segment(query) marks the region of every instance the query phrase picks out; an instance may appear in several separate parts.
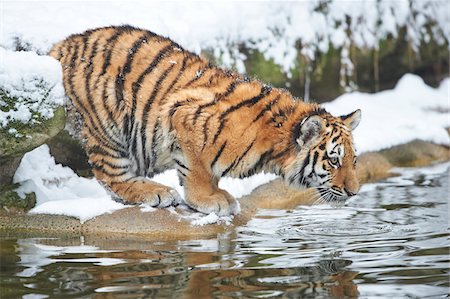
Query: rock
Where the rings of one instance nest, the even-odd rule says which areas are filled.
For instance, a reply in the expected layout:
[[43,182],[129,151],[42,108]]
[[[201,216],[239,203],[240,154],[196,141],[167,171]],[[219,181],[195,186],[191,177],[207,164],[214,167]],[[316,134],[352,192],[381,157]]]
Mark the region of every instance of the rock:
[[420,140],[415,140],[405,144],[396,146],[380,151],[380,154],[384,156],[392,165],[399,167],[413,167],[429,165],[433,162],[450,160],[450,151],[448,146],[439,145]]
[[54,112],[54,117],[50,119],[41,121],[41,123],[33,125],[25,125],[21,126],[20,131],[21,137],[17,137],[12,135],[5,130],[0,128],[0,163],[2,166],[0,169],[0,185],[4,185],[12,183],[12,179],[21,159],[25,153],[45,143],[60,132],[64,128],[65,122],[65,113],[63,107],[59,107]]
[[50,150],[50,154],[55,158],[55,162],[69,167],[74,171],[80,176],[88,177],[93,176],[90,165],[88,162],[88,158],[84,149],[80,142],[76,139],[71,136],[66,130],[61,130],[56,136],[48,141],[47,144]]
[[5,211],[10,212],[24,212],[29,210],[36,205],[36,197],[34,193],[28,194],[23,199],[19,197],[15,190],[18,186],[14,185],[2,185],[0,188],[0,207],[4,209]]
[[389,176],[389,172],[393,165],[389,162],[387,158],[379,153],[376,152],[362,153],[358,158],[357,169],[357,175],[360,182],[361,183],[375,182],[376,181],[385,178]]
[[2,59],[0,66],[0,174],[0,185],[10,184],[15,171],[23,154],[46,142],[64,128],[65,124],[64,97],[64,92],[61,67],[58,61],[48,56],[39,55],[33,52],[7,50],[0,47],[0,55]]

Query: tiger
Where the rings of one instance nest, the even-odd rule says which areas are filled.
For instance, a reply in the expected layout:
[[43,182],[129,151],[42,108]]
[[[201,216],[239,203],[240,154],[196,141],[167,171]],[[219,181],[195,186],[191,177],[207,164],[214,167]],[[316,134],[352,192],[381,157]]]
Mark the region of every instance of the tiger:
[[[220,216],[236,214],[239,208],[236,199],[218,186],[219,179],[226,176],[244,178],[261,172],[278,174],[290,185],[300,189],[316,188],[322,199],[332,202],[344,202],[358,192],[359,184],[356,174],[356,153],[351,132],[359,125],[361,113],[359,109],[347,115],[334,117],[318,104],[302,102],[288,91],[216,66],[205,58],[188,51],[172,40],[149,31],[127,25],[98,28],[70,36],[54,45],[48,54],[59,61],[62,67],[63,83],[66,95],[82,118],[81,136],[96,179],[118,199],[127,204],[144,204],[161,208],[185,202],[190,208],[205,214],[215,213]],[[184,199],[172,188],[151,180],[152,176],[169,169],[175,169],[185,194]]]

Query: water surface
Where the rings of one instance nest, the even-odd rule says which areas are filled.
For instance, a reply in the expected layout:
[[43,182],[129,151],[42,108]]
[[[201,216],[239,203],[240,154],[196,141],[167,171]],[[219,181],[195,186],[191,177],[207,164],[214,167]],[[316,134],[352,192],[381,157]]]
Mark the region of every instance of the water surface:
[[293,210],[263,210],[250,222],[230,232],[209,240],[167,241],[144,242],[94,238],[87,236],[60,238],[40,238],[1,233],[0,298],[208,298],[213,297],[234,298],[449,298],[449,180],[448,163],[426,168],[398,169],[401,176],[365,186],[360,194],[341,208],[325,206],[299,207]]

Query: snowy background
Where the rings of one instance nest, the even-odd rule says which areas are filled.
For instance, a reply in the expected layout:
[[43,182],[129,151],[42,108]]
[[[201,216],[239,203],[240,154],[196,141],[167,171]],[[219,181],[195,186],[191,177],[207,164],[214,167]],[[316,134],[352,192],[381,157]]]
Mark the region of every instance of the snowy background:
[[[321,0],[297,2],[121,2],[0,2],[0,88],[17,99],[15,106],[7,112],[0,109],[0,127],[12,129],[7,124],[14,121],[30,122],[35,112],[44,117],[51,117],[51,108],[62,101],[61,71],[57,62],[44,55],[53,44],[69,35],[99,26],[129,24],[148,29],[171,38],[187,49],[197,53],[205,49],[211,50],[219,64],[245,72],[245,55],[238,50],[240,44],[256,49],[280,66],[287,76],[295,68],[298,55],[295,45],[300,39],[302,43],[301,55],[313,61],[317,52],[327,52],[330,45],[341,49],[341,71],[348,76],[353,68],[347,49],[353,44],[359,47],[378,48],[380,40],[388,35],[397,36],[399,27],[407,27],[407,38],[414,49],[424,42],[432,40],[438,44],[448,46],[450,30],[449,4],[445,1],[332,1],[324,8]],[[349,92],[324,105],[333,115],[346,114],[357,109],[362,109],[362,122],[354,133],[355,143],[359,152],[374,151],[410,141],[417,138],[449,145],[449,138],[445,128],[449,126],[449,79],[444,80],[438,89],[427,86],[420,77],[408,73],[399,81],[394,89],[373,94]],[[72,215],[84,221],[97,215],[126,207],[115,202],[94,179],[79,178],[71,169],[56,164],[45,145],[25,155],[15,177],[15,182],[22,183],[18,193],[37,192],[37,206],[30,212]],[[222,179],[219,185],[237,197],[250,193],[253,188],[276,177],[272,175],[264,174],[245,180]],[[159,176],[156,180],[183,192],[173,171]],[[28,84],[34,80],[43,80],[50,89],[46,100]],[[79,209],[82,201],[89,202],[90,210]],[[347,17],[358,20],[348,28]],[[433,24],[424,29],[431,19]],[[0,103],[0,108],[8,103]]]

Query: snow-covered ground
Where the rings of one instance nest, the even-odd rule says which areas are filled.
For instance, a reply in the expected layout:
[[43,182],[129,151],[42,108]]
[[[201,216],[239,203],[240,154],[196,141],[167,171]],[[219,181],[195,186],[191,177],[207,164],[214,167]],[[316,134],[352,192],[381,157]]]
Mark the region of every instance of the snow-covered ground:
[[357,92],[344,94],[333,101],[324,104],[325,108],[334,115],[343,115],[358,108],[362,110],[362,119],[359,126],[354,131],[355,144],[359,152],[375,151],[417,139],[443,144],[449,144],[449,136],[445,129],[450,126],[449,113],[450,109],[449,90],[449,78],[445,79],[437,89],[426,85],[420,77],[410,74],[406,74],[399,81],[394,89],[372,94]]

